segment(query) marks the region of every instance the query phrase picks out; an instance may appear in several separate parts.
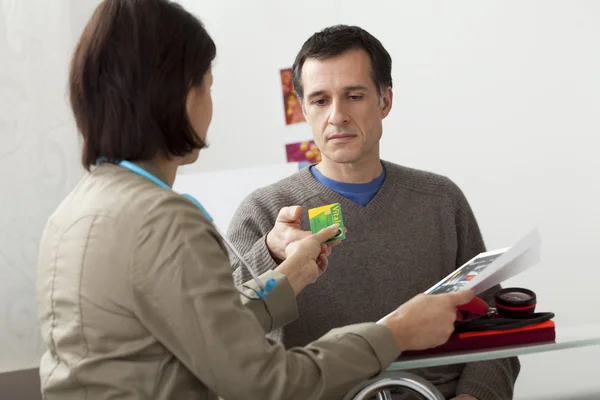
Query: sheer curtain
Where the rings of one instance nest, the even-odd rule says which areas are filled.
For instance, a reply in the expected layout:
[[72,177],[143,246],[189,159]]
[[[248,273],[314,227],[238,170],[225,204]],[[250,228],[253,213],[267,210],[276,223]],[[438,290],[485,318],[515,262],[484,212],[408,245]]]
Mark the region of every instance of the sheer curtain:
[[47,218],[84,172],[79,163],[77,134],[67,101],[67,83],[69,59],[81,30],[99,0],[0,0],[0,253],[0,371],[12,370],[36,366],[44,347],[38,326],[35,290],[35,273],[39,239]]

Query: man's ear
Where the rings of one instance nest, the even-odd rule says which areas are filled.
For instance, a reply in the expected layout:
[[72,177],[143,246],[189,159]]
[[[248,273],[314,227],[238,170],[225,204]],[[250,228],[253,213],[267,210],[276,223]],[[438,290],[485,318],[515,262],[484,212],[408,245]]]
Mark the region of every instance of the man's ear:
[[393,92],[391,87],[387,87],[384,91],[381,98],[381,117],[382,119],[386,118],[390,111],[391,111],[393,99]]

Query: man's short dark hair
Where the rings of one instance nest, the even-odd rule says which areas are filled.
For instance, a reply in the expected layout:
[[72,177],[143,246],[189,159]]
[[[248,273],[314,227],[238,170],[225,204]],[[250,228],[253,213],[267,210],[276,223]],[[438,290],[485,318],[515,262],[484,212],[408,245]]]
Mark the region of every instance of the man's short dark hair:
[[334,57],[350,50],[361,49],[367,53],[371,61],[372,78],[379,92],[382,93],[388,87],[392,87],[391,67],[392,61],[390,55],[379,40],[365,30],[357,26],[335,25],[314,34],[304,43],[295,60],[292,70],[292,79],[295,92],[301,100],[304,96],[302,84],[302,68],[307,58],[324,59]]
[[88,171],[100,156],[112,161],[125,160],[152,160],[158,153],[168,157],[185,155],[196,149],[205,147],[205,143],[195,133],[186,114],[186,98],[190,89],[202,83],[204,75],[209,71],[216,54],[215,44],[200,21],[180,6],[167,0],[105,0],[99,5],[85,28],[72,58],[69,80],[70,101],[78,129],[83,138],[82,163]]

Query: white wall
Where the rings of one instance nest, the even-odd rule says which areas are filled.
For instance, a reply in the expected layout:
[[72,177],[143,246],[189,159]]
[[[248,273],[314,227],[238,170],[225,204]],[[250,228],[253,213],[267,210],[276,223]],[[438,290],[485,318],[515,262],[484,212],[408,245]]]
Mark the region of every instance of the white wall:
[[66,82],[69,58],[82,25],[86,21],[81,17],[97,2],[89,0],[3,0],[0,4],[0,149],[0,208],[0,371],[31,367],[37,365],[43,346],[38,328],[35,295],[35,265],[40,234],[47,217],[72,187],[82,172],[79,161],[76,131],[66,101]]
[[[303,41],[312,33],[334,23],[358,24],[380,38],[393,57],[394,107],[385,122],[382,157],[396,162],[448,175],[464,189],[479,219],[489,248],[509,245],[533,226],[539,226],[543,242],[543,264],[506,283],[533,288],[539,295],[540,309],[555,311],[558,325],[571,325],[595,321],[600,323],[600,300],[596,288],[599,278],[596,250],[600,234],[600,159],[598,155],[600,127],[600,23],[600,2],[591,1],[368,1],[343,1],[308,0],[301,2],[231,0],[206,4],[190,0],[181,2],[205,22],[218,46],[214,88],[215,116],[209,135],[211,146],[187,172],[285,163],[284,143],[310,138],[307,124],[284,126],[278,69],[290,66]],[[600,353],[600,347],[524,357],[515,399],[575,398],[575,393],[594,393],[600,398],[600,384],[594,372]]]

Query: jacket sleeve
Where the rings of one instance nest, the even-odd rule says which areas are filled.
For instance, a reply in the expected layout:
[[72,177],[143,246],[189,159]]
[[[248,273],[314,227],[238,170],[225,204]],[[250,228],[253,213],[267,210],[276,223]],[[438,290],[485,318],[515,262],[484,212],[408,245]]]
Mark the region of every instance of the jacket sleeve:
[[322,399],[339,397],[363,380],[382,372],[399,354],[399,349],[389,329],[375,323],[364,323],[333,330],[307,346],[288,349],[266,337],[264,328],[249,308],[244,306],[233,284],[229,261],[224,247],[214,228],[194,206],[181,196],[164,201],[152,210],[147,211],[148,215],[139,233],[131,271],[136,314],[149,331],[187,368],[213,392],[228,400],[245,399]]
[[252,280],[243,285],[243,290],[245,295],[241,295],[242,304],[252,312],[262,327],[265,333],[269,333],[273,330],[280,328],[292,322],[298,318],[298,312],[295,294],[293,289],[288,281],[286,276],[276,271],[268,271],[259,276],[259,280],[264,284],[270,279],[275,279],[276,285],[264,300],[256,300],[257,296],[258,288],[257,284]]
[[[466,364],[458,383],[456,395],[463,394],[469,394],[480,400],[500,400],[509,399],[513,397],[515,383],[520,371],[520,363],[517,357],[469,363]],[[459,267],[476,255],[487,250],[486,249],[482,235],[474,214],[468,202],[462,192],[457,186],[453,185],[453,189],[456,213],[457,251],[456,265]],[[501,287],[496,286],[478,295],[489,304],[493,305],[493,296]]]
[[[274,209],[268,209],[260,202],[256,193],[252,193],[243,201],[235,212],[228,226],[227,236],[232,243],[255,269],[259,274],[276,268],[278,264],[273,258],[266,244],[266,239],[267,235],[274,226],[276,215],[271,215]],[[238,259],[234,257],[232,263],[234,270],[233,275],[235,283],[239,285],[250,280],[251,276]]]

